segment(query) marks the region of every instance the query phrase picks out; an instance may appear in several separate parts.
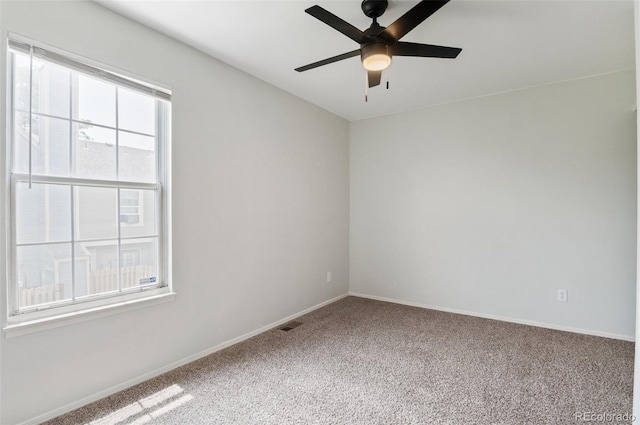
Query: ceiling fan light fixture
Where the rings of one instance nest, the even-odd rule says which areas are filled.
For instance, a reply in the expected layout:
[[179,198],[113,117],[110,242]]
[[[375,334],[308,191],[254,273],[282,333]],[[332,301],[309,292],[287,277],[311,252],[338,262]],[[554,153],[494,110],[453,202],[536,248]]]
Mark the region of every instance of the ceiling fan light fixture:
[[363,60],[363,64],[364,68],[370,71],[380,71],[385,69],[389,66],[391,62],[391,58],[385,54],[374,54],[369,56]]
[[388,52],[388,46],[382,43],[373,43],[368,45],[363,46],[361,50],[361,57],[364,68],[369,71],[381,71],[387,68],[391,62],[391,57]]

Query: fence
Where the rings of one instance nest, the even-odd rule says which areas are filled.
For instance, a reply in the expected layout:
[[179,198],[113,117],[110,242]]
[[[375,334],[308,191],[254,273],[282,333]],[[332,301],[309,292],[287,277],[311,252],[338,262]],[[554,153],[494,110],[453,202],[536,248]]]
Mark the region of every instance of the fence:
[[[118,274],[119,270],[116,268],[110,268],[108,269],[102,269],[91,272],[91,275],[88,294],[95,294],[118,290]],[[152,266],[142,265],[136,265],[138,266],[124,267],[121,269],[122,289],[139,286],[141,279],[149,278],[153,272]]]
[[35,287],[25,288],[21,288],[19,292],[20,301],[19,305],[24,307],[39,304],[49,303],[63,299],[64,293],[64,284],[49,284]]
[[[44,304],[53,302],[64,299],[64,284],[59,283],[55,284],[47,284],[35,287],[23,288],[19,289],[20,306],[25,307],[40,304]],[[89,285],[87,295],[93,295],[118,290],[118,277],[119,269],[115,268],[108,268],[94,271],[90,273]],[[120,269],[122,289],[132,288],[140,285],[141,280],[150,278],[153,273],[153,267],[146,265],[137,265],[139,266],[124,267]]]

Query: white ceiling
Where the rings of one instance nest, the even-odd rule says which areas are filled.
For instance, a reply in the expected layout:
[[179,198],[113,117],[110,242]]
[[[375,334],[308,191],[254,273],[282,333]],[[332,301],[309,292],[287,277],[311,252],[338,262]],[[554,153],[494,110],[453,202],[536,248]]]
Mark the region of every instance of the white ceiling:
[[[175,38],[231,65],[349,120],[356,120],[553,82],[635,68],[633,0],[492,0],[452,0],[405,37],[406,41],[459,47],[463,49],[457,59],[395,57],[390,68],[390,91],[384,88],[385,75],[381,85],[369,90],[369,101],[365,103],[365,73],[358,56],[302,73],[295,72],[293,68],[359,48],[355,42],[303,11],[316,3],[364,31],[372,22],[360,10],[360,1],[329,1],[299,0],[277,1],[157,1],[97,0],[104,6]],[[417,1],[391,0],[387,11],[378,21],[386,27],[415,5]]]

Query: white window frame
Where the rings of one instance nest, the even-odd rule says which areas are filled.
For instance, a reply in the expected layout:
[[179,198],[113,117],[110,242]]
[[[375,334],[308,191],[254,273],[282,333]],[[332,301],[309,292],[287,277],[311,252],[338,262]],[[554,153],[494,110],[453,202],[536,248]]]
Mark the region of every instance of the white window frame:
[[[93,317],[112,314],[172,300],[174,296],[171,280],[170,175],[171,93],[168,87],[114,68],[15,34],[9,34],[7,57],[7,112],[6,153],[11,165],[7,168],[6,177],[9,184],[7,199],[10,206],[8,224],[9,245],[7,251],[8,278],[6,284],[8,304],[7,315],[4,319],[3,330],[9,334],[20,334],[76,322]],[[158,273],[157,284],[129,290],[120,289],[117,294],[95,295],[84,299],[40,305],[34,308],[19,309],[17,273],[16,204],[16,186],[18,182],[41,183],[56,183],[71,186],[114,187],[125,190],[153,190],[156,195],[156,225]],[[86,179],[72,177],[59,177],[13,173],[14,122],[12,51],[25,52],[25,48],[29,54],[39,56],[73,71],[106,81],[119,87],[143,93],[157,98],[156,118],[164,117],[163,121],[157,118],[156,138],[157,182],[149,183]],[[142,204],[139,213],[142,220]]]

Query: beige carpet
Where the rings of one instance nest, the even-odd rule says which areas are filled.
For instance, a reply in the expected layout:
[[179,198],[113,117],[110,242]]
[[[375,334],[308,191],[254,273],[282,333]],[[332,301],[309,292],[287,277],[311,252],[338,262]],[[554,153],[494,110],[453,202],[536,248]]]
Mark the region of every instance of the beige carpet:
[[299,318],[301,325],[287,332],[275,329],[48,422],[54,424],[269,424],[555,424],[594,423],[599,418],[612,423],[630,423],[622,416],[631,413],[634,343],[531,327],[350,297]]

